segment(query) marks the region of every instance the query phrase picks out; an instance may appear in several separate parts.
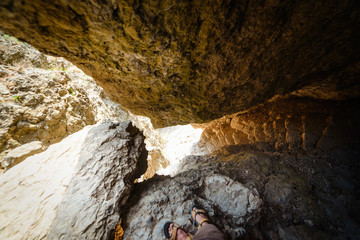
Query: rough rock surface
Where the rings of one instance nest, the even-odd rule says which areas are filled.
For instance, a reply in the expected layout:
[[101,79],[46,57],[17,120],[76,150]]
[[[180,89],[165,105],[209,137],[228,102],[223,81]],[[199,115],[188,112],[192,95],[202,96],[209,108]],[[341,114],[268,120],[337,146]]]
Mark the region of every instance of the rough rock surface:
[[283,229],[279,227],[279,238],[282,240],[314,240],[331,239],[329,236],[320,231],[317,231],[310,227],[305,225],[300,225],[298,226],[291,226]]
[[19,163],[24,160],[28,157],[41,152],[45,149],[41,141],[35,141],[20,146],[12,150],[7,154],[2,163],[1,163],[3,168],[7,169]]
[[213,156],[189,156],[183,162],[178,172],[174,177],[164,176],[156,176],[144,182],[136,184],[126,206],[128,210],[122,224],[125,231],[124,239],[163,239],[162,226],[166,221],[173,220],[192,233],[196,231],[190,220],[189,210],[194,202],[200,203],[208,212],[212,221],[226,234],[229,239],[336,239],[358,239],[360,235],[360,219],[355,213],[359,212],[358,198],[359,194],[358,188],[360,181],[358,174],[360,167],[358,160],[359,150],[358,145],[340,150],[328,152],[317,150],[295,154],[289,150],[271,152],[260,150],[252,146],[230,146],[215,152]]
[[[11,203],[15,199],[21,202],[8,211],[10,204],[2,204],[0,213],[27,213],[26,216],[39,216],[29,225],[35,229],[27,232],[31,238],[41,231],[51,231],[50,238],[78,238],[82,231],[92,232],[91,238],[111,236],[119,213],[123,218],[126,239],[159,239],[163,221],[172,219],[194,232],[190,225],[188,211],[193,201],[197,200],[208,210],[213,222],[233,240],[242,235],[246,239],[304,239],[311,238],[360,239],[359,178],[360,134],[359,99],[360,13],[357,0],[341,1],[269,1],[234,0],[188,1],[163,0],[119,1],[62,1],[5,0],[0,2],[0,29],[34,45],[44,53],[65,57],[95,78],[112,98],[134,113],[151,117],[155,127],[192,122],[203,122],[231,114],[206,125],[200,147],[206,152],[214,151],[214,157],[190,157],[185,160],[180,172],[173,177],[156,177],[137,185],[126,207],[123,201],[115,207],[121,210],[110,217],[86,228],[92,217],[98,216],[91,207],[96,200],[111,197],[108,185],[103,186],[104,192],[92,195],[88,185],[70,186],[61,205],[56,195],[47,195],[47,191],[20,192],[30,199],[29,203],[47,204],[47,210],[28,213],[31,208],[20,209],[16,207],[28,204],[26,198],[18,198],[19,193],[6,193],[2,202]],[[0,66],[0,93],[6,106],[1,106],[0,144],[6,151],[35,140],[42,140],[45,145],[58,141],[51,137],[62,135],[95,120],[95,115],[82,108],[95,100],[84,97],[82,91],[67,83],[67,74],[62,65],[49,66],[41,53],[34,57],[8,49],[10,45],[21,48],[27,44],[0,41],[7,47],[0,49],[0,59],[6,67]],[[35,68],[57,72],[50,76],[56,79],[46,84],[46,91],[28,91],[38,83],[26,69],[11,65],[24,55]],[[10,224],[2,216],[0,231],[15,228],[12,232],[21,235],[30,228],[17,223],[23,216]],[[160,150],[155,147],[152,154],[162,161],[152,161],[151,176],[157,168],[168,164]],[[54,97],[58,98],[76,114],[65,114],[62,107],[43,105]],[[100,216],[114,209],[114,201],[105,199],[106,206],[97,212]],[[7,185],[15,184],[18,191],[29,181],[25,179],[19,182],[15,177]],[[66,127],[59,117],[69,116],[77,121]],[[80,218],[68,217],[70,207]],[[89,210],[89,217],[82,215],[81,206]],[[112,154],[94,156],[100,161]],[[67,185],[57,186],[63,194]],[[79,173],[92,174],[85,167]],[[49,227],[50,218],[58,223]],[[101,184],[96,173],[92,178]],[[36,168],[40,173],[46,166]],[[227,201],[235,195],[235,201]],[[35,114],[30,113],[30,109],[35,109]],[[36,187],[38,182],[29,182]],[[80,176],[73,179],[78,183]],[[66,169],[58,167],[59,172]]]
[[9,151],[21,145],[34,141],[41,141],[44,146],[58,142],[66,136],[81,129],[86,125],[92,124],[106,118],[117,120],[124,120],[127,115],[106,97],[102,89],[96,85],[93,80],[67,61],[46,56],[27,44],[7,35],[0,34],[0,162]]
[[144,145],[144,137],[138,129],[132,126],[129,122],[117,123],[108,122],[97,126],[89,126],[58,143],[50,146],[47,151],[30,157],[25,161],[15,166],[0,176],[1,203],[0,208],[0,239],[107,239],[112,236],[122,211],[121,207],[128,197],[135,178],[145,172],[146,166],[146,151]]
[[[190,221],[190,216],[189,211],[194,202],[201,204],[208,212],[209,216],[215,224],[225,231],[227,235],[234,239],[242,235],[245,224],[252,221],[257,222],[262,200],[259,197],[258,191],[253,187],[247,187],[240,183],[226,176],[214,173],[214,169],[209,168],[206,164],[196,165],[197,169],[188,168],[174,177],[155,177],[139,185],[132,194],[129,205],[133,205],[124,220],[125,226],[125,232],[124,239],[161,239],[164,237],[163,232],[163,226],[166,221],[172,220],[183,226],[186,230],[194,232],[196,229]],[[192,162],[197,159],[190,157],[186,160]]]
[[65,57],[94,78],[106,91],[110,97],[135,114],[150,117],[156,127],[195,122],[204,122],[241,111],[273,97],[295,91],[301,96],[313,96],[323,99],[341,99],[359,96],[359,36],[360,16],[357,0],[343,1],[255,1],[247,0],[237,1],[225,0],[197,1],[153,0],[137,1],[60,1],[5,0],[0,2],[0,28],[5,32],[28,42],[43,52]]
[[165,158],[162,151],[165,144],[162,138],[158,129],[154,129],[150,119],[146,117],[142,116],[137,116],[130,113],[128,115],[129,119],[137,128],[141,129],[145,137],[145,142],[146,148],[148,152],[148,168],[142,179],[146,179],[151,178],[155,174],[157,170],[164,168],[169,165],[169,161]]
[[360,115],[357,109],[360,105],[359,99],[343,101],[322,101],[301,97],[288,97],[275,100],[236,114],[225,116],[221,118],[200,126],[204,128],[201,138],[198,144],[199,148],[211,152],[222,147],[232,145],[253,145],[263,149],[269,149],[299,151],[308,151],[316,149],[328,150],[349,144],[356,144],[360,143]]

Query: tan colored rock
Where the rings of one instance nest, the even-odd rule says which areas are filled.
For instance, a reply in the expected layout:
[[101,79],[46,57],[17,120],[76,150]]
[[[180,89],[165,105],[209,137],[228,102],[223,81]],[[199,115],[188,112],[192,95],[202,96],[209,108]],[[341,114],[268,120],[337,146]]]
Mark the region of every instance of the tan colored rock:
[[[299,90],[297,95],[340,100],[359,96],[360,91],[358,78],[359,72],[358,58],[359,54],[358,17],[357,0],[336,2],[332,1],[220,1],[215,0],[203,1],[146,0],[137,2],[129,1],[69,1],[55,0],[50,2],[26,0],[9,0],[0,2],[0,18],[2,30],[28,42],[43,52],[64,57],[78,66],[97,81],[112,99],[135,114],[150,117],[156,128],[173,125],[206,122],[253,107],[273,97]],[[2,58],[9,63],[22,54],[8,53]]]
[[199,125],[205,129],[198,144],[199,148],[212,152],[225,146],[236,145],[254,145],[263,149],[271,148],[276,150],[307,151],[318,149],[327,150],[356,142],[360,135],[360,118],[357,114],[353,114],[358,107],[358,100],[338,101],[321,101],[313,99],[297,98],[291,96],[286,98],[280,98],[239,113],[223,117],[207,124]]
[[0,70],[5,73],[0,79],[0,93],[0,162],[7,153],[14,148],[14,144],[8,142],[10,138],[20,144],[24,144],[34,141],[40,141],[46,146],[58,142],[68,135],[80,130],[85,126],[107,118],[115,120],[125,120],[127,114],[117,105],[109,100],[100,87],[90,78],[73,65],[62,59],[46,56],[29,45],[14,38],[1,33],[0,40],[1,55],[0,60]]
[[18,164],[24,160],[28,157],[34,155],[43,151],[46,149],[43,145],[41,141],[35,141],[20,146],[12,150],[6,155],[4,159],[1,163],[3,168],[8,169]]
[[11,92],[9,92],[7,87],[0,83],[0,94],[3,95],[7,95]]

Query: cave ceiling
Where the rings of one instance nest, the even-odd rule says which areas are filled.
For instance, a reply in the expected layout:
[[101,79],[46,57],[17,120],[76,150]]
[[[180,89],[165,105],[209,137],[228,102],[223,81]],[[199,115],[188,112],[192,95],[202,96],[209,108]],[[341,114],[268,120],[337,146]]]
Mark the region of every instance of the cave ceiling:
[[45,53],[64,57],[79,67],[87,74],[92,76],[105,90],[111,98],[133,113],[150,117],[155,127],[160,127],[178,124],[206,122],[219,117],[248,109],[276,96],[283,95],[296,91],[303,96],[340,100],[359,96],[360,15],[357,1],[276,1],[226,0],[206,1],[145,0],[141,1],[100,0],[80,1],[50,0],[0,0],[0,30],[29,43]]

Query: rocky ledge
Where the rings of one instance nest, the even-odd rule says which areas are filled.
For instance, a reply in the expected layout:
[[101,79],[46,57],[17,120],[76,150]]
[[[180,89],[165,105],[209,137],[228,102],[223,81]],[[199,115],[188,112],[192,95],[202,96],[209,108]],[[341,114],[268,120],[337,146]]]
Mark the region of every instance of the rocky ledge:
[[0,2],[0,18],[2,30],[31,44],[42,52],[64,57],[78,66],[99,83],[111,98],[135,114],[150,117],[155,127],[198,122],[205,122],[255,106],[274,96],[296,91],[300,94],[325,99],[341,99],[359,96],[359,22],[360,16],[357,0],[343,1],[254,1],[246,0],[236,1],[226,0],[194,1],[154,0],[134,1],[61,1],[6,0]]

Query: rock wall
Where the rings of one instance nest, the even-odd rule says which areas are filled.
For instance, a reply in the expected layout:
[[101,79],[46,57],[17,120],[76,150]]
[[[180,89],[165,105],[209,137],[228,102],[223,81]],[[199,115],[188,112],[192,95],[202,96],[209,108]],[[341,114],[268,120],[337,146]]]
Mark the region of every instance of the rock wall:
[[60,1],[5,0],[0,2],[0,28],[5,32],[28,42],[45,53],[64,57],[78,66],[99,83],[111,98],[135,114],[150,117],[155,127],[198,122],[204,122],[247,109],[275,96],[299,90],[298,94],[325,99],[341,99],[359,96],[359,36],[360,16],[356,0],[344,1],[254,1],[250,0],[234,1],[229,0],[189,1],[162,0],[158,1]]
[[23,162],[10,169],[0,176],[1,205],[0,210],[0,239],[108,239],[113,237],[116,224],[119,220],[123,211],[122,207],[128,198],[135,179],[146,171],[146,153],[143,134],[128,122],[118,123],[107,122],[97,126],[89,126],[80,131],[49,147],[47,151],[30,157]]
[[146,172],[143,177],[143,179],[147,179],[153,177],[156,171],[169,165],[169,161],[164,156],[162,152],[163,146],[164,148],[164,143],[158,130],[154,128],[149,118],[142,116],[137,116],[129,113],[129,120],[137,127],[142,130],[145,137],[145,142],[148,153],[148,168]]
[[204,128],[201,138],[198,144],[199,148],[205,149],[211,152],[222,147],[232,145],[253,145],[263,149],[282,151],[280,150],[291,150],[295,152],[304,151],[310,151],[316,149],[328,150],[350,144],[359,144],[360,130],[360,115],[356,109],[360,106],[358,99],[343,101],[332,101],[316,100],[308,98],[291,96],[289,97],[276,99],[243,112],[223,117],[210,123],[199,126]]
[[38,238],[57,239],[77,239],[81,238],[98,239],[113,239],[115,227],[121,217],[123,239],[156,239],[163,238],[162,227],[167,220],[172,220],[184,226],[184,229],[195,233],[195,229],[190,220],[189,210],[194,202],[201,204],[207,211],[212,222],[222,230],[229,239],[316,239],[330,239],[330,234],[339,239],[357,239],[360,235],[358,218],[353,213],[360,211],[357,202],[359,179],[358,145],[348,146],[323,153],[320,149],[307,152],[296,152],[286,149],[279,151],[261,150],[254,145],[230,146],[215,151],[212,156],[188,156],[182,163],[174,177],[166,176],[156,176],[146,181],[136,184],[130,193],[131,187],[135,178],[146,171],[146,154],[142,135],[128,123],[119,124],[107,123],[99,126],[88,127],[49,147],[47,151],[30,157],[25,161],[15,166],[0,176],[1,203],[7,203],[0,206],[0,237],[6,239]]
[[[45,149],[48,145],[58,142],[68,135],[80,130],[86,125],[93,124],[103,119],[124,120],[127,114],[109,100],[101,88],[97,86],[93,80],[67,61],[46,56],[27,44],[5,34],[0,34],[0,156],[0,162],[5,161],[1,166],[8,168],[28,157],[27,153]],[[30,149],[31,142],[41,141],[42,146]],[[20,155],[24,149],[15,149],[26,143],[29,150]],[[19,155],[15,160],[14,155]]]

